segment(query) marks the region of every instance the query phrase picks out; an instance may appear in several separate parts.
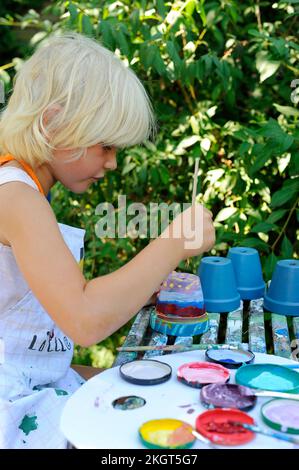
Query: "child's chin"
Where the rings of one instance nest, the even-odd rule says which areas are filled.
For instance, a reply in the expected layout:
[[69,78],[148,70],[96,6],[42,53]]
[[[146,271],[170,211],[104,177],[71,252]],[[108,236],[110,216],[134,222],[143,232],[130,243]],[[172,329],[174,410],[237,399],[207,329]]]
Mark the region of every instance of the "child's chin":
[[72,192],[76,194],[84,194],[82,193],[86,192],[90,185],[90,183],[85,183],[87,182],[75,185],[70,185],[66,188],[68,189]]

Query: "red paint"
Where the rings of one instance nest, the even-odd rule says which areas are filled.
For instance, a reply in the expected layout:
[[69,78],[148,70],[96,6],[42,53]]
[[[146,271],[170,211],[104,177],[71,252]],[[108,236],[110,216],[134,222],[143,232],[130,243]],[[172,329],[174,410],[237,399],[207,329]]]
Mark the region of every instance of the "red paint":
[[245,429],[241,426],[233,423],[239,423],[254,424],[253,418],[246,413],[239,410],[226,408],[228,409],[220,409],[208,410],[197,417],[196,422],[196,430],[216,444],[230,446],[241,445],[251,441],[255,435],[252,431]]
[[163,303],[159,303],[156,308],[157,312],[167,315],[177,315],[183,317],[195,317],[203,315],[206,311],[205,308],[200,308],[192,306],[184,307],[182,307],[177,304]]

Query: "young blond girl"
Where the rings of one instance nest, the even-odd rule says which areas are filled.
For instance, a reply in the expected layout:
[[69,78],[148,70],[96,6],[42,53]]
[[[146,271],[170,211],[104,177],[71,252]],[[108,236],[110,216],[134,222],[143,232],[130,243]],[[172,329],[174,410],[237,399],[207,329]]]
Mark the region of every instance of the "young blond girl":
[[[116,149],[135,145],[148,139],[154,128],[154,119],[149,100],[141,83],[132,71],[110,52],[93,40],[75,33],[53,37],[33,54],[17,74],[12,95],[1,117],[0,132],[0,332],[4,347],[4,357],[0,369],[0,448],[65,448],[66,442],[59,430],[59,422],[61,411],[67,399],[84,381],[70,366],[73,352],[73,342],[86,347],[106,338],[128,321],[148,300],[163,280],[184,259],[199,254],[211,248],[214,242],[214,231],[210,212],[196,204],[177,217],[169,227],[168,236],[161,236],[154,240],[131,261],[113,273],[87,281],[78,266],[83,250],[84,230],[58,223],[45,196],[57,181],[75,193],[82,193],[106,173],[117,168]],[[174,235],[179,225],[183,225],[187,234],[193,220],[197,231],[202,230],[204,240],[195,248],[185,248],[185,237]],[[200,211],[203,215],[200,227],[195,217]]]

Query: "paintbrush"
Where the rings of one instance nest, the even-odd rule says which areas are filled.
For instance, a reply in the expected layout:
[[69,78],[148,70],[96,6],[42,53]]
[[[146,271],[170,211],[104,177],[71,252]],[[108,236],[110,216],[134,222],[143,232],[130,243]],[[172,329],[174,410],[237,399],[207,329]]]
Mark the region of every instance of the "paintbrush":
[[261,434],[281,440],[297,445],[299,445],[299,439],[290,436],[260,428],[256,425],[249,424],[235,421],[230,421],[228,422],[232,425],[239,426],[245,429],[252,431],[252,432]]
[[[192,197],[192,205],[196,204],[195,203],[197,192],[198,171],[199,167],[199,158],[196,158],[195,160],[195,164],[193,176],[193,180]],[[187,258],[186,263],[189,268],[190,261],[189,258]]]
[[120,352],[126,352],[159,351],[176,351],[180,352],[185,351],[201,350],[214,349],[240,349],[241,345],[232,346],[223,344],[221,345],[209,345],[209,346],[202,344],[195,344],[188,346],[181,344],[175,345],[164,345],[142,346],[144,345],[138,346],[126,346],[115,348]]

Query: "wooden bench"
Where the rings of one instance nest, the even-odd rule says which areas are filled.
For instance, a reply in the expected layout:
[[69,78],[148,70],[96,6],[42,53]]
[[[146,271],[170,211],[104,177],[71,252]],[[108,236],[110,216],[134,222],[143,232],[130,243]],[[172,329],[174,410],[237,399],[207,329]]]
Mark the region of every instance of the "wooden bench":
[[[288,317],[272,313],[264,313],[263,306],[263,299],[241,302],[240,308],[232,312],[226,313],[209,313],[210,325],[209,331],[201,336],[189,337],[174,337],[161,334],[152,330],[149,324],[150,314],[154,307],[144,307],[137,315],[123,346],[182,344],[187,347],[193,344],[200,344],[207,347],[214,344],[224,344],[235,345],[242,344],[243,347],[255,352],[274,354],[283,357],[299,360],[299,317]],[[146,351],[145,353],[129,352],[120,352],[115,359],[113,366],[119,366],[125,362],[140,358],[149,358],[170,353],[161,351]]]

